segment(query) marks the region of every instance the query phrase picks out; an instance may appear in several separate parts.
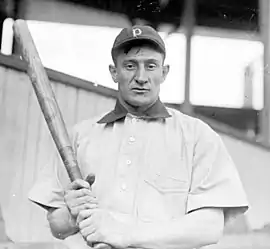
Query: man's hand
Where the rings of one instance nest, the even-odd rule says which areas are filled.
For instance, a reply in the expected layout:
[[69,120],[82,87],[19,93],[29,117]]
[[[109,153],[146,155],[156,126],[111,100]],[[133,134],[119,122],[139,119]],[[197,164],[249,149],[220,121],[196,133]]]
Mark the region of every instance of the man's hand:
[[77,218],[77,224],[79,224],[79,228],[82,235],[89,245],[91,245],[94,243],[101,242],[109,244],[113,247],[118,248],[127,248],[129,239],[128,239],[130,232],[132,222],[121,222],[116,219],[112,214],[107,211],[102,209],[97,208],[93,209],[82,210],[79,214]]
[[73,218],[76,220],[78,215],[82,210],[93,209],[97,208],[98,204],[97,202],[97,198],[92,194],[89,183],[83,180],[78,179],[69,184],[65,193],[64,199],[67,206]]

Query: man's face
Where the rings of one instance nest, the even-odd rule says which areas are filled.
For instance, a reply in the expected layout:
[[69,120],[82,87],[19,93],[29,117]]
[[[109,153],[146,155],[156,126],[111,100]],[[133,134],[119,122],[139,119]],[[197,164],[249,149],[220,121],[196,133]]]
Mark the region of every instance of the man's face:
[[160,84],[164,81],[169,70],[169,67],[163,65],[164,58],[162,53],[149,46],[142,46],[138,47],[132,47],[128,52],[120,51],[116,59],[116,66],[110,66],[110,70],[114,81],[118,83],[119,96],[122,100],[135,107],[146,107],[154,103],[157,99],[159,95],[160,89]]

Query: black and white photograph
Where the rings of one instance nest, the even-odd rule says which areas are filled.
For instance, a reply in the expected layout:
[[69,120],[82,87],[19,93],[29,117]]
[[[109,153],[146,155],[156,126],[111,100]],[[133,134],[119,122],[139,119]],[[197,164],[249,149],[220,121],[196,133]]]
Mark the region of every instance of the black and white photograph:
[[270,249],[270,0],[0,0],[0,249],[245,249]]

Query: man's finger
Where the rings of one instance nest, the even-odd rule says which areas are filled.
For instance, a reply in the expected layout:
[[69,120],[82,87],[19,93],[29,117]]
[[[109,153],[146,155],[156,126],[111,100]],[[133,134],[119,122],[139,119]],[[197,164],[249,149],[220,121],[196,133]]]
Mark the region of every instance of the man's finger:
[[111,249],[112,247],[107,244],[103,243],[95,243],[93,246],[94,249]]
[[97,209],[98,208],[98,204],[96,203],[85,203],[87,204],[83,204],[81,207],[80,212],[84,210],[87,210],[92,209],[90,210]]
[[95,232],[91,234],[86,237],[87,242],[93,245],[94,244],[99,243],[97,242],[102,242],[100,238],[99,238]]
[[90,235],[94,233],[95,233],[96,229],[94,226],[89,225],[89,226],[86,227],[80,230],[81,235],[85,238],[86,238]]
[[83,206],[81,205],[88,204],[98,204],[97,198],[96,198],[92,196],[86,195],[88,196],[78,196],[78,195],[73,197],[72,201],[67,199],[67,202],[69,202],[69,206],[72,207]]
[[76,179],[76,180],[72,182],[72,183],[68,185],[68,189],[71,190],[77,190],[82,188],[89,189],[90,191],[91,187],[90,189],[90,184],[88,182],[81,179]]
[[76,199],[80,197],[89,196],[93,198],[96,198],[89,189],[82,188],[84,189],[74,190],[68,190],[66,191],[64,197],[66,202],[67,201]]
[[70,209],[72,216],[77,217],[78,217],[79,213],[85,210],[90,210],[97,209],[98,207],[98,205],[96,204],[88,203],[86,204],[80,205],[76,207],[70,208]]
[[77,220],[76,221],[79,226],[80,229],[82,229],[90,224],[91,224],[91,219],[90,221],[91,215],[92,215],[94,211],[91,209],[88,209],[80,211],[77,217]]

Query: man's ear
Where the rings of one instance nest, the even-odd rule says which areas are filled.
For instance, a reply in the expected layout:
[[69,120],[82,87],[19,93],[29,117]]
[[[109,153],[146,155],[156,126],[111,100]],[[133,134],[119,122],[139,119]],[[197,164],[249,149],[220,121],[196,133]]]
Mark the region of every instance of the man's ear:
[[170,68],[170,66],[169,65],[165,65],[164,64],[162,73],[163,79],[162,84],[164,82],[169,72]]
[[115,83],[118,83],[117,76],[117,70],[115,66],[113,65],[109,65],[109,70],[112,78]]

